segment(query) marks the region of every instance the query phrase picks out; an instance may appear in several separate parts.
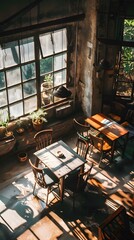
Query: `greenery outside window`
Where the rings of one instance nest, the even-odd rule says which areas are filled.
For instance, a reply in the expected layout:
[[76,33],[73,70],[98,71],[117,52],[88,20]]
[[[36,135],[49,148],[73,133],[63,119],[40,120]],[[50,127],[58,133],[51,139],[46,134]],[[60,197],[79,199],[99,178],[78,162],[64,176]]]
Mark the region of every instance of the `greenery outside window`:
[[[132,100],[133,100],[134,94],[134,47],[129,47],[124,44],[125,45],[121,47],[120,60],[119,67],[119,71],[117,75],[116,91],[116,95],[121,97],[128,98]],[[133,34],[134,30],[134,20],[130,19],[126,19],[125,18],[124,23],[123,40],[125,44],[125,41],[134,42]]]

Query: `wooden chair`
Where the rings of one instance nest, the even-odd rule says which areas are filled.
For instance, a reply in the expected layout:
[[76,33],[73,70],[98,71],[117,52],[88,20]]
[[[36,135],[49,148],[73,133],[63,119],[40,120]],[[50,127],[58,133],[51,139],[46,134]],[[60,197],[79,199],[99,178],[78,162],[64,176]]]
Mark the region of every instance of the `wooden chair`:
[[125,115],[126,117],[126,106],[116,101],[113,101],[111,104],[111,111],[108,115],[111,119],[119,123],[123,122],[124,120]]
[[120,124],[127,130],[128,130],[129,134],[128,133],[127,143],[126,142],[126,138],[123,137],[118,140],[117,142],[120,148],[123,149],[124,147],[124,140],[126,144],[128,144],[133,141],[134,141],[134,110],[128,110],[126,117],[124,122]]
[[78,171],[74,174],[69,174],[67,178],[65,180],[65,191],[70,192],[68,193],[72,194],[73,200],[73,210],[75,207],[75,201],[76,195],[81,193],[84,192],[85,188],[86,188],[87,182],[90,176],[91,171],[93,167],[93,163],[91,163],[91,166],[87,165],[89,166],[87,170],[87,167],[85,171],[84,169],[83,172]]
[[75,129],[77,133],[81,138],[81,135],[83,139],[89,142],[90,142],[90,140],[88,136],[89,134],[90,126],[80,123],[79,121],[74,118],[73,120],[73,124]]
[[[36,144],[36,149],[37,151],[48,146],[52,143],[52,139],[53,129],[48,129],[40,131],[34,135],[34,137]],[[38,164],[40,163],[38,157],[36,160],[36,166],[40,165]]]
[[125,121],[134,127],[134,110],[131,110],[129,109],[126,115]]
[[39,150],[51,144],[52,142],[52,138],[53,130],[51,129],[47,129],[45,130],[39,131],[39,132],[35,134],[34,138],[36,143],[36,150]]
[[90,127],[90,126],[83,123],[81,123],[77,120],[74,118],[73,120],[73,124],[78,136],[81,137],[86,141],[90,143],[90,139],[89,134],[92,130],[92,133],[95,133],[93,134],[98,135],[99,133],[98,131]]
[[89,147],[89,146],[88,142],[84,140],[81,136],[78,135],[76,146],[76,150],[78,155],[79,155],[85,159],[86,159]]
[[134,110],[128,110],[125,120],[121,125],[129,131],[129,135],[128,140],[133,140],[134,138]]
[[[129,133],[127,141],[134,140],[134,110],[128,110],[128,111],[126,115],[125,121],[120,124],[129,131]],[[120,139],[123,140],[123,139],[124,138]]]
[[35,195],[36,184],[42,188],[47,189],[46,200],[46,206],[48,203],[48,195],[55,189],[59,187],[59,179],[47,168],[39,168],[34,165],[29,158],[29,162],[31,166],[34,176],[35,182],[33,189],[33,195]]
[[[82,158],[86,159],[87,157],[88,152],[89,148],[89,145],[87,141],[85,141],[77,132],[78,136],[76,144],[76,150],[77,154],[81,156]],[[71,175],[78,173],[79,170],[80,172],[80,168],[79,168],[75,170],[68,174]]]
[[[72,192],[73,196],[73,209],[75,206],[75,195],[82,191],[84,191],[85,187],[86,187],[87,181],[91,172],[93,165],[93,163],[89,164],[85,164],[85,167],[83,167],[82,173],[80,168],[79,168],[70,174],[68,176],[65,180],[65,189],[68,191]],[[88,142],[83,139],[79,137],[78,137],[76,145],[77,149],[77,154],[78,154],[82,157],[86,159],[89,147]]]
[[127,215],[126,212],[125,208],[122,206],[120,206],[115,212],[107,217],[104,221],[98,228],[98,240],[130,240],[134,239],[134,234],[130,229],[129,220]]
[[95,148],[101,153],[99,161],[99,167],[100,165],[100,164],[103,158],[103,155],[112,151],[112,145],[106,138],[104,139],[100,137],[96,136],[95,136],[90,133],[89,136],[90,134],[90,139],[91,143],[90,148],[90,154],[93,150],[93,148]]

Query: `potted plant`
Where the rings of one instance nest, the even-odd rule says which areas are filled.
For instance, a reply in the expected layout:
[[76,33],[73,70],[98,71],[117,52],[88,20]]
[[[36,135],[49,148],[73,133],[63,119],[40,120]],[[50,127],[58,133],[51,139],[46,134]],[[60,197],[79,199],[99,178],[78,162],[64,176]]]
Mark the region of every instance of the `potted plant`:
[[47,114],[43,108],[39,108],[38,110],[31,113],[30,112],[30,116],[29,116],[32,121],[33,127],[36,131],[38,131],[42,130],[44,122],[47,122],[47,119],[45,117]]
[[41,83],[42,98],[42,104],[46,105],[50,103],[51,101],[52,89],[51,91],[53,81],[52,80],[52,74],[46,74],[44,78],[42,85]]
[[43,91],[47,90],[52,87],[52,74],[46,74],[44,78],[43,83],[42,82],[41,87]]
[[5,128],[5,136],[7,136],[8,137],[13,135],[13,132],[8,130],[8,126],[9,120],[8,112],[7,111],[2,109],[0,113],[0,126]]

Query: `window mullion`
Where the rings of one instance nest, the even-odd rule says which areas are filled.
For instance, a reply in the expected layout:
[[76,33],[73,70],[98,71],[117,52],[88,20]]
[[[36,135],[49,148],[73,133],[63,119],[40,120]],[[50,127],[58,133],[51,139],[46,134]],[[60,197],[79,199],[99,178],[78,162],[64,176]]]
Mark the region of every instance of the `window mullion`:
[[41,105],[41,100],[40,93],[41,95],[40,88],[40,63],[39,59],[40,59],[39,49],[40,43],[39,39],[39,35],[36,35],[34,39],[35,39],[35,61],[36,65],[35,63],[36,69],[36,78],[37,94],[37,107],[39,108]]

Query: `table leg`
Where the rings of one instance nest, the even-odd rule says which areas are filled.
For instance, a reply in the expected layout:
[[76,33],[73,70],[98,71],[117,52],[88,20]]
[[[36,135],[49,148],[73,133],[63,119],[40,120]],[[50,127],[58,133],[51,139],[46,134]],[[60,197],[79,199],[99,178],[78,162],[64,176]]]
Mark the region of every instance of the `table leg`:
[[63,201],[64,193],[64,177],[61,177],[60,180],[59,188],[60,200]]
[[125,137],[124,144],[123,145],[122,156],[124,156],[125,151],[128,139],[128,137],[129,133],[127,133]]

